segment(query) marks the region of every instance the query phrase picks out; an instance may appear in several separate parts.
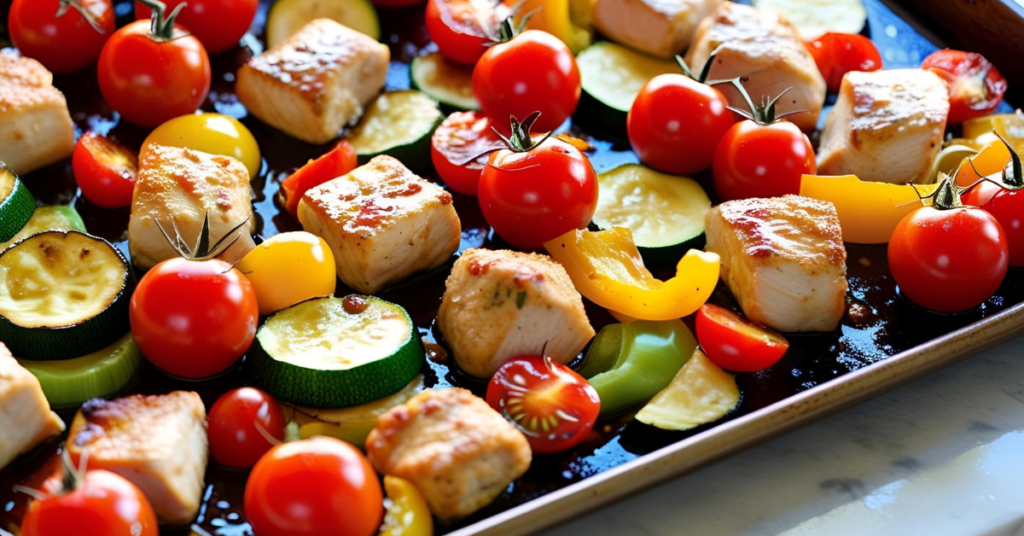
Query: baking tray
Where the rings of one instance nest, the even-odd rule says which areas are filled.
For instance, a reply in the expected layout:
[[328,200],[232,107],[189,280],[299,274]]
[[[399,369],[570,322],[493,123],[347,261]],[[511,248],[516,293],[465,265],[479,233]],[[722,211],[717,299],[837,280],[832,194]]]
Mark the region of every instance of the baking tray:
[[[603,424],[581,446],[560,455],[536,457],[530,470],[491,505],[456,525],[438,528],[438,534],[477,535],[513,535],[533,533],[864,400],[982,350],[1024,334],[1024,271],[1013,269],[995,296],[976,310],[958,315],[939,315],[922,310],[900,297],[887,268],[884,246],[848,246],[849,307],[840,329],[831,334],[790,335],[791,351],[772,369],[737,377],[744,398],[739,409],[723,420],[688,432],[668,433],[623,418]],[[887,68],[914,67],[941,43],[981,52],[994,61],[1011,82],[1011,103],[1024,87],[1024,72],[1018,68],[1024,41],[1011,30],[1024,28],[1024,9],[1010,0],[864,0],[869,13],[868,35],[876,42]],[[202,109],[239,117],[252,130],[264,152],[265,167],[252,183],[260,237],[299,229],[299,225],[274,204],[278,185],[293,169],[328,149],[300,143],[248,116],[233,94],[233,72],[254,52],[262,51],[261,36],[268,1],[263,0],[253,28],[255,35],[244,38],[244,47],[211,58],[214,75],[210,97]],[[91,232],[107,238],[126,251],[127,210],[105,211],[78,197],[68,161],[27,175],[26,184],[41,203],[74,203]],[[89,71],[56,78],[55,84],[65,91],[76,127],[108,133],[129,146],[139,146],[147,132],[117,121],[99,94],[94,74]],[[240,502],[246,473],[211,465],[198,525],[211,534],[238,536],[249,534]],[[422,24],[422,5],[402,10],[380,11],[384,41],[391,45],[393,61],[387,84],[388,89],[407,88],[410,58],[433,48]],[[450,264],[378,294],[407,308],[426,341],[444,345],[434,322]],[[10,492],[11,484],[25,480],[60,449],[60,439],[55,439],[0,472],[0,535],[24,506],[27,498]],[[180,388],[199,392],[208,406],[223,392],[240,384],[237,369],[215,379],[193,382],[171,379],[147,364],[127,392],[160,393]],[[590,158],[599,172],[636,159],[620,135],[590,128],[582,115],[571,132],[589,139],[596,148]],[[507,247],[490,233],[473,198],[456,194],[453,198],[464,228],[460,251],[470,246]],[[461,385],[481,394],[486,386],[443,364],[428,362],[423,369],[429,385]],[[607,312],[587,302],[587,313],[596,329],[613,321]],[[130,1],[116,0],[119,25],[130,20]],[[720,284],[711,301],[727,306],[736,304]],[[162,534],[188,534],[190,529],[163,527]],[[10,0],[0,1],[0,17],[6,16]],[[4,44],[6,20],[0,18],[0,44]],[[707,175],[695,177],[711,191]],[[69,420],[74,411],[61,412]]]

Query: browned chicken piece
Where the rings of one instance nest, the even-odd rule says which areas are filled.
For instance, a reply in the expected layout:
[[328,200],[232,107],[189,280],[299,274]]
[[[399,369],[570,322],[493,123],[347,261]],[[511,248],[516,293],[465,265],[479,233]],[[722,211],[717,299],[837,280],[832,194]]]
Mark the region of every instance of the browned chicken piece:
[[[140,156],[139,171],[134,189],[128,232],[129,248],[133,263],[141,268],[147,269],[164,260],[179,256],[161,232],[159,225],[173,238],[175,227],[190,246],[194,244],[201,230],[207,213],[210,220],[210,246],[214,244],[238,225],[248,221],[236,232],[238,239],[217,257],[230,263],[236,262],[255,246],[251,235],[255,227],[248,170],[237,160],[228,156],[213,155],[188,149],[155,145],[150,147]],[[232,235],[225,244],[235,239]]]
[[454,359],[465,372],[476,377],[489,378],[510,358],[522,355],[540,355],[542,351],[558,363],[566,364],[573,360],[595,334],[585,312],[581,298],[563,267],[544,255],[503,250],[469,249],[456,262],[446,283],[446,289],[438,314],[438,325],[454,355]]
[[821,138],[818,159],[818,172],[827,175],[856,174],[861,180],[902,184],[922,181],[927,178],[942,146],[949,106],[947,90],[941,78],[929,71],[918,69],[900,69],[869,72],[850,72],[843,78],[837,102],[827,119]]
[[44,440],[64,431],[64,423],[51,409],[38,380],[33,374],[19,364],[4,344],[0,341],[0,469]]
[[183,524],[192,521],[198,513],[202,496],[207,459],[206,415],[204,405],[198,394],[193,392],[177,391],[168,394],[151,396],[135,395],[114,400],[94,399],[86,402],[75,416],[66,445],[76,466],[84,452],[88,452],[87,464],[90,469],[105,469],[121,475],[139,487],[151,504],[160,522],[166,524]]
[[726,202],[708,211],[705,216],[707,251],[718,253],[721,259],[721,276],[749,319],[784,332],[832,331],[836,329],[845,311],[846,277],[846,254],[836,210],[831,203],[793,195],[778,198],[734,200]]
[[74,128],[65,98],[52,84],[52,74],[35,60],[21,56],[15,52],[5,50],[0,52],[0,160],[17,173],[22,175],[70,156],[74,148]]
[[533,456],[526,438],[483,400],[462,388],[451,388],[425,391],[380,417],[366,444],[368,458],[377,471],[409,480],[422,492],[433,514],[443,522],[448,523],[469,515],[490,503],[529,468]]
[[365,35],[329,19],[317,19],[310,22],[295,34],[263,53],[249,60],[237,73],[236,95],[251,113],[265,122],[301,140],[315,144],[322,144],[336,138],[344,125],[353,124],[361,117],[365,108],[383,88],[391,57],[388,47]]
[[461,238],[461,223],[452,204],[452,196],[436,185],[417,176],[396,159],[389,156],[379,156],[350,173],[308,190],[299,204],[298,216],[304,230],[321,237],[328,243],[334,255],[338,276],[347,286],[360,292],[370,294],[420,271],[436,268],[446,262],[458,248]]
[[[743,77],[744,86],[756,105],[765,96],[772,98],[791,88],[777,103],[777,114],[795,111],[802,111],[786,118],[808,133],[815,129],[827,92],[826,84],[795,26],[783,16],[727,1],[699,25],[693,44],[687,53],[686,60],[693,72],[699,73],[713,54],[714,62],[709,72],[708,80],[722,80]],[[727,84],[717,85],[733,107],[748,111],[749,106],[735,88]]]
[[592,13],[595,27],[605,36],[614,41],[655,56],[671,58],[685,50],[693,39],[698,24],[725,0],[593,0]]

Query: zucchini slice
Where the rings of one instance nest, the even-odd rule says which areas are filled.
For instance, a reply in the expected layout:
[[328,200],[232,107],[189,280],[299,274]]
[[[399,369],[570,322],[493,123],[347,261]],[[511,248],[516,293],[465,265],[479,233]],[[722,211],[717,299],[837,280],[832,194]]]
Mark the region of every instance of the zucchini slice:
[[258,331],[248,362],[251,382],[287,402],[319,408],[338,408],[367,403],[393,394],[401,390],[419,373],[425,358],[425,351],[418,333],[407,312],[399,306],[376,298],[353,295],[345,298],[314,298],[273,314]]
[[432,53],[414,58],[411,64],[410,71],[412,86],[443,104],[459,110],[479,110],[480,106],[474,95],[472,87],[472,79],[473,67],[452,62],[439,53]]
[[279,0],[274,2],[267,17],[266,29],[267,47],[272,47],[299,31],[304,26],[313,20],[321,18],[330,19],[379,41],[381,33],[379,20],[376,11],[369,0]]
[[142,365],[143,357],[132,335],[128,333],[107,347],[83,356],[69,359],[42,361],[19,359],[19,363],[31,372],[39,380],[44,393],[51,406],[56,409],[76,407],[93,398],[110,396],[119,392],[131,381]]
[[580,104],[585,114],[592,114],[594,119],[602,126],[616,130],[624,130],[628,113],[640,89],[651,79],[660,74],[673,73],[681,73],[679,66],[673,61],[652,57],[608,41],[600,41],[583,50],[576,59],[580,74],[584,97]]
[[0,244],[0,251],[21,240],[37,233],[50,230],[75,230],[85,232],[85,225],[81,217],[73,207],[68,205],[38,206],[29,220],[16,235],[6,242]]
[[665,430],[683,431],[716,421],[729,414],[740,404],[740,392],[734,377],[713,363],[701,350],[697,349],[689,360],[675,376],[669,386],[660,392],[634,416],[639,421]]
[[428,169],[430,160],[430,137],[444,117],[435,100],[416,90],[403,90],[383,93],[377,98],[364,115],[361,121],[351,132],[349,139],[362,164],[380,154],[386,154],[396,158],[411,169],[418,170]]
[[35,210],[35,201],[28,189],[16,174],[0,161],[0,243],[11,241],[29,221]]
[[29,359],[67,359],[104,348],[129,330],[128,307],[135,282],[126,259],[120,251],[104,239],[73,230],[69,231],[47,231],[27,237],[0,253],[0,337],[17,357]]
[[709,198],[700,185],[690,178],[667,175],[638,164],[626,164],[598,175],[599,201],[592,222],[602,230],[617,227],[624,227],[630,229],[638,249],[645,260],[654,263],[677,261],[688,250],[699,246],[704,233],[704,215],[711,205]]
[[861,0],[753,0],[754,7],[784,15],[795,25],[804,39],[808,41],[816,39],[825,33],[832,32],[856,34],[861,32],[867,23],[867,12]]

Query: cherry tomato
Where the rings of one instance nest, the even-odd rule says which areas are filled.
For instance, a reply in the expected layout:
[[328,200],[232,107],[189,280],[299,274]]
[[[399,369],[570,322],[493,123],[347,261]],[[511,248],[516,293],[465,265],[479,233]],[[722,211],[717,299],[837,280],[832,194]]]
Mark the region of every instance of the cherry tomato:
[[979,207],[993,216],[999,223],[1006,235],[1009,252],[1009,266],[1019,267],[1024,266],[1024,190],[1005,188],[986,182],[981,182],[966,192],[963,197],[964,204]]
[[274,446],[260,431],[257,426],[279,441],[284,439],[285,418],[282,408],[272,396],[261,390],[251,387],[243,387],[229,391],[220,397],[211,408],[208,417],[208,434],[210,454],[219,463],[226,466],[244,468],[253,466],[262,456]]
[[569,368],[548,358],[537,356],[520,356],[507,361],[493,376],[488,386],[486,400],[491,407],[500,412],[525,435],[534,454],[551,454],[569,449],[583,441],[592,429],[600,411],[600,399],[595,389],[581,376]]
[[[203,45],[210,54],[224,51],[234,47],[248,30],[257,12],[258,0],[161,0],[167,5],[168,13],[182,3],[188,3],[176,20],[189,30]],[[141,2],[135,1],[135,17],[140,20],[149,20],[153,12]]]
[[847,72],[856,71],[862,71],[867,72],[880,70],[883,65],[881,57],[877,49],[871,40],[861,35],[829,32],[808,43],[807,48],[813,57],[821,74],[825,79],[829,91],[834,93],[839,91],[843,77]]
[[665,74],[654,77],[641,88],[627,116],[627,133],[631,146],[644,164],[670,174],[685,175],[699,172],[711,166],[715,149],[725,134],[736,121],[732,112],[727,109],[728,101],[717,89],[700,83],[682,74]]
[[280,190],[283,204],[291,216],[297,219],[297,208],[305,192],[333,179],[349,173],[357,167],[357,156],[355,150],[348,141],[342,140],[336,144],[332,150],[318,158],[310,161],[282,182]]
[[931,53],[922,63],[921,68],[930,70],[940,76],[948,84],[950,108],[946,124],[959,124],[969,119],[980,117],[989,114],[997,107],[1008,87],[1007,81],[989,61],[979,53],[945,49]]
[[768,328],[751,322],[733,311],[711,304],[706,304],[699,309],[696,318],[696,328],[698,340],[708,358],[724,369],[739,372],[752,372],[762,370],[775,364],[788,350],[789,344],[783,336]]
[[46,495],[44,499],[32,502],[22,522],[21,536],[64,536],[72,534],[79,536],[158,536],[159,532],[156,517],[148,500],[136,486],[121,476],[104,470],[94,470],[86,472],[74,489]]
[[[473,196],[477,195],[478,183],[488,157],[487,151],[503,146],[501,140],[493,130],[489,119],[480,112],[456,112],[448,116],[435,131],[432,136],[431,155],[434,166],[441,179],[454,191]],[[479,158],[466,161],[475,156]]]
[[193,113],[206,98],[211,84],[211,71],[208,56],[200,41],[183,28],[168,21],[157,22],[158,30],[155,35],[150,31],[151,21],[135,21],[118,30],[103,47],[98,64],[98,77],[100,89],[105,99],[125,120],[143,127],[154,127],[174,117]]
[[332,295],[335,291],[337,278],[334,256],[327,243],[321,238],[306,232],[279,233],[258,245],[243,257],[235,267],[252,283],[261,315],[267,315],[313,297]]
[[480,59],[474,70],[472,80],[474,94],[485,114],[501,129],[507,128],[510,116],[522,118],[536,111],[542,112],[535,125],[537,131],[551,131],[560,126],[576,109],[581,93],[580,76],[573,54],[563,42],[549,33],[537,30],[528,30],[506,42],[490,47]]
[[187,378],[205,378],[226,370],[246,352],[254,339],[258,318],[258,309],[256,295],[249,280],[230,264],[217,259],[194,261],[178,257],[160,263],[148,271],[138,283],[130,303],[130,319],[132,332],[144,356],[157,367],[172,375]]
[[138,155],[120,144],[90,130],[80,137],[73,152],[72,167],[76,181],[84,196],[91,202],[103,208],[111,209],[125,207],[131,204],[138,167]]
[[65,0],[12,0],[7,25],[12,43],[23,55],[36,59],[52,72],[60,74],[74,72],[96,62],[105,43],[115,30],[115,15],[111,0],[79,0],[72,2]]
[[490,40],[489,34],[494,33],[499,21],[495,12],[500,6],[493,6],[489,3],[470,0],[428,0],[425,17],[426,27],[432,41],[437,45],[439,52],[452,61],[467,64],[475,64],[487,49],[487,44]]
[[315,437],[310,439],[281,444],[271,449],[254,466],[246,484],[244,499],[244,510],[254,533],[263,536],[375,536],[383,518],[383,495],[378,477],[363,454],[343,441],[328,437]]
[[261,153],[258,144],[248,128],[235,118],[215,113],[204,113],[179,116],[163,123],[150,133],[143,143],[140,153],[144,153],[153,144],[174,147],[187,148],[207,153],[233,157],[245,165],[251,179],[257,177],[262,165]]
[[795,124],[785,121],[762,123],[747,119],[737,123],[728,130],[715,151],[713,166],[714,183],[719,199],[725,201],[737,199],[774,197],[799,193],[802,174],[815,174],[816,168],[815,154],[808,138]]

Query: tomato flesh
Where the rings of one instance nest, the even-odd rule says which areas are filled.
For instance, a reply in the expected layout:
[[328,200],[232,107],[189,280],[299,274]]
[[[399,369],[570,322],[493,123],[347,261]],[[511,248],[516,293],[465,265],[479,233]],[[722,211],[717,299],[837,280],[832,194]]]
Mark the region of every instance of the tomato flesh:
[[468,112],[456,112],[448,116],[435,131],[431,140],[431,157],[436,170],[441,179],[454,191],[468,195],[476,196],[480,177],[489,156],[488,151],[505,146],[492,129],[489,119],[480,112],[470,111]]
[[947,120],[947,124],[959,124],[969,119],[980,117],[989,114],[997,107],[1008,87],[1007,81],[991,63],[981,54],[956,50],[944,49],[930,54],[922,63],[921,68],[930,70],[945,80],[948,86],[950,107]]
[[799,193],[802,175],[816,173],[815,154],[808,138],[792,123],[782,121],[767,125],[760,125],[750,120],[745,120],[732,126],[722,139],[715,152],[713,167],[715,189],[721,201],[751,198],[767,198]]
[[76,181],[83,194],[90,202],[107,209],[126,207],[131,204],[138,167],[138,155],[117,142],[97,133],[90,131],[80,137],[73,152],[72,167]]
[[825,79],[829,91],[834,93],[839,91],[842,80],[846,73],[853,71],[860,71],[867,72],[880,70],[883,64],[880,54],[872,41],[862,35],[829,32],[808,43],[807,48],[813,57],[821,74]]
[[465,64],[475,64],[487,50],[487,44],[490,40],[489,34],[494,32],[499,22],[497,12],[500,6],[492,6],[487,3],[476,3],[470,0],[428,0],[426,5],[425,24],[432,41],[436,44],[440,53],[452,61]]
[[330,151],[316,159],[310,161],[283,181],[280,190],[286,210],[297,220],[297,208],[305,192],[333,179],[351,172],[357,165],[357,155],[351,144],[345,140],[341,140]]
[[258,427],[279,441],[284,439],[285,418],[281,406],[272,396],[261,390],[251,387],[242,387],[230,391],[221,396],[210,409],[208,417],[208,434],[210,453],[213,458],[222,465],[241,468],[253,466],[262,456],[274,446],[260,431]]
[[752,372],[766,369],[779,361],[789,348],[789,343],[783,336],[772,330],[749,321],[733,311],[711,304],[705,304],[698,312],[696,318],[696,328],[698,340],[707,357],[724,369],[739,372]]
[[[186,7],[181,11],[176,21],[196,36],[209,53],[218,53],[235,47],[249,28],[257,12],[258,0],[163,0],[169,13],[181,3],[187,3]],[[135,14],[137,19],[149,21],[152,11],[141,2],[135,1]]]
[[136,486],[121,476],[105,470],[86,471],[78,488],[65,494],[49,494],[42,500],[32,502],[22,522],[21,536],[64,536],[72,534],[79,536],[158,536],[159,532],[156,517],[148,500]]
[[[106,41],[115,31],[115,13],[111,0],[78,0],[82,11],[68,6],[60,17],[56,16],[61,9],[60,0],[13,0],[10,4],[7,25],[12,43],[24,55],[37,60],[54,73],[62,74],[77,71],[95,63]],[[91,26],[83,15],[83,11],[89,14],[96,27]]]

